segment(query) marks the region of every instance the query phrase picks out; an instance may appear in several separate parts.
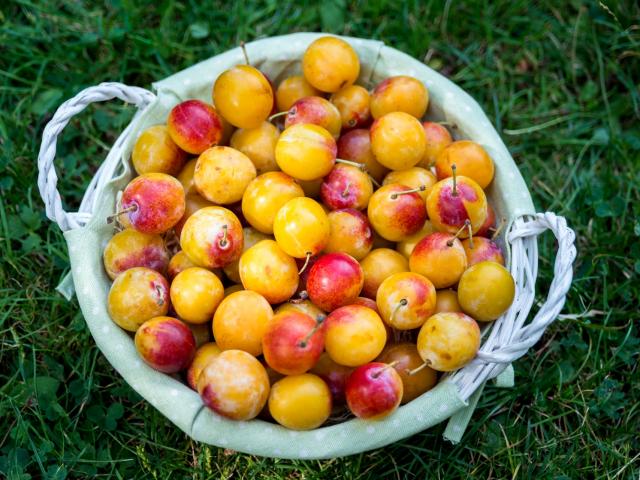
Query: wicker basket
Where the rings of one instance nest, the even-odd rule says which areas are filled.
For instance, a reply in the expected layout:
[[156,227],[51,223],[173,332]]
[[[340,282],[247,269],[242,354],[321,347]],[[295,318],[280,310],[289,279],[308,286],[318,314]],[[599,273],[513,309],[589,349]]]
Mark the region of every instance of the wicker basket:
[[[114,83],[105,83],[86,89],[60,106],[44,131],[38,161],[39,173],[38,184],[48,217],[60,226],[68,243],[73,281],[82,311],[96,343],[113,366],[133,388],[192,438],[214,445],[263,456],[287,458],[332,458],[382,447],[449,419],[445,436],[454,442],[460,439],[483,387],[488,380],[498,377],[503,384],[512,384],[513,372],[509,365],[536,343],[561,310],[572,279],[572,264],[575,258],[574,234],[563,218],[552,213],[536,214],[527,187],[508,151],[478,104],[456,85],[416,60],[377,41],[342,37],[357,50],[362,65],[359,83],[370,86],[389,76],[403,74],[414,76],[426,84],[430,93],[429,119],[451,121],[455,138],[471,139],[483,145],[496,163],[496,176],[487,194],[499,217],[508,218],[508,225],[500,241],[506,253],[508,267],[516,282],[516,297],[510,309],[483,332],[482,346],[477,356],[469,365],[447,376],[434,388],[379,422],[356,419],[306,432],[294,432],[264,421],[234,422],[221,417],[204,407],[198,395],[173,377],[157,372],[141,362],[131,338],[111,321],[106,310],[106,299],[110,284],[101,262],[102,249],[113,232],[105,218],[114,211],[117,195],[133,176],[129,161],[131,151],[138,134],[148,126],[165,122],[167,114],[174,105],[191,97],[209,101],[214,80],[223,70],[244,61],[239,47],[209,59],[153,85],[155,94],[145,89]],[[78,212],[65,212],[57,188],[58,179],[54,166],[57,138],[70,119],[90,104],[116,98],[136,106],[137,114],[115,143],[90,184]],[[256,41],[247,45],[251,61],[277,83],[287,76],[300,72],[300,60],[305,48],[321,34],[300,33]],[[537,235],[550,229],[559,242],[550,292],[534,317],[528,318],[533,304],[538,262]]]

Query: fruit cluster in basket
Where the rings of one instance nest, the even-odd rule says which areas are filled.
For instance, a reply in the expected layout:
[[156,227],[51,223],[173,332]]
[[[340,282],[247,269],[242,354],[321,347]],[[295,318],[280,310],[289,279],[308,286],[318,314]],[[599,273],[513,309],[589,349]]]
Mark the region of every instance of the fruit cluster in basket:
[[135,335],[135,345],[142,358],[153,368],[186,380],[209,408],[230,419],[245,420],[260,416],[292,429],[309,429],[352,415],[362,418],[381,418],[435,386],[439,373],[457,370],[473,360],[480,346],[480,322],[491,322],[505,312],[513,301],[515,286],[498,245],[491,239],[497,234],[495,216],[484,191],[494,178],[494,162],[479,144],[465,140],[453,141],[446,124],[423,120],[429,105],[429,92],[419,80],[408,76],[389,77],[370,90],[355,83],[361,70],[357,54],[348,43],[335,37],[323,37],[310,44],[302,59],[302,75],[285,78],[275,90],[267,76],[248,63],[225,70],[213,84],[213,104],[188,99],[172,108],[165,125],[152,126],[141,133],[132,152],[132,163],[138,175],[124,188],[115,213],[109,220],[118,228],[104,250],[104,266],[113,283],[107,300],[112,321]]

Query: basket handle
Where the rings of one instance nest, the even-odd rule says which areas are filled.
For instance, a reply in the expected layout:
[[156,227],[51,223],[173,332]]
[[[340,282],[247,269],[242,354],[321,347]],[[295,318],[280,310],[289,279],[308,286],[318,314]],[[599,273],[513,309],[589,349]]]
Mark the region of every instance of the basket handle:
[[[468,365],[453,375],[452,380],[459,388],[462,398],[467,399],[487,380],[496,377],[511,363],[524,355],[533,345],[539,341],[547,327],[557,318],[564,305],[573,277],[573,263],[576,257],[575,232],[567,226],[566,219],[551,212],[546,212],[517,218],[507,236],[507,240],[511,245],[511,273],[515,277],[517,293],[512,306],[493,326],[491,331],[474,360]],[[537,236],[549,229],[556,237],[558,245],[554,266],[554,278],[551,284],[547,298],[531,321],[525,325],[535,298],[535,282],[538,264]]]
[[563,307],[573,279],[573,263],[576,257],[575,234],[573,230],[568,227],[565,218],[550,212],[534,214],[534,221],[516,223],[506,239],[511,243],[520,238],[536,237],[547,230],[551,230],[557,239],[558,247],[554,265],[554,277],[549,289],[547,298],[531,322],[515,331],[509,343],[491,352],[479,352],[478,359],[488,363],[511,363],[525,354],[542,336],[547,327],[557,318]]
[[153,93],[145,89],[114,82],[106,82],[83,90],[75,96],[62,104],[44,128],[41,145],[38,157],[38,187],[44,203],[47,217],[56,223],[64,231],[78,228],[86,224],[91,218],[97,193],[112,176],[120,160],[120,153],[122,148],[132,131],[131,122],[116,142],[88,187],[79,209],[75,212],[66,212],[63,207],[61,197],[57,189],[58,176],[55,169],[54,162],[58,137],[71,118],[81,112],[91,103],[107,101],[116,98],[136,106],[139,110],[138,114],[156,98]]

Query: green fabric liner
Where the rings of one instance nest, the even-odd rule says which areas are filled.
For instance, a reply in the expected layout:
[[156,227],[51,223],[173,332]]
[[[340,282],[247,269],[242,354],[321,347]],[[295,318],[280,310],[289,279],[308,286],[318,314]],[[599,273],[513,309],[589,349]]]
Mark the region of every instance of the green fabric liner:
[[448,422],[443,435],[445,439],[455,444],[459,443],[464,433],[487,382],[483,382],[480,386],[468,400],[468,405],[452,415]]
[[[177,379],[154,370],[145,364],[136,352],[131,336],[112,323],[106,308],[107,296],[111,283],[103,268],[101,252],[114,231],[105,218],[114,211],[116,197],[132,177],[129,159],[137,134],[149,126],[165,122],[169,110],[181,100],[197,98],[210,102],[213,81],[223,70],[244,61],[240,48],[236,48],[193,66],[153,85],[158,97],[134,121],[134,134],[127,140],[122,160],[123,171],[97,194],[100,201],[94,216],[85,227],[66,232],[73,284],[66,278],[57,289],[68,298],[72,295],[74,285],[83,314],[97,345],[112,365],[133,388],[182,430],[196,440],[252,454],[284,458],[333,458],[381,447],[412,435],[451,417],[448,428],[451,440],[460,439],[481,392],[477,391],[469,403],[462,401],[455,385],[446,380],[386,418],[378,421],[352,420],[307,432],[296,432],[259,420],[240,422],[227,420],[204,407],[198,395]],[[360,83],[371,85],[388,76],[403,74],[414,76],[426,84],[430,93],[429,119],[455,122],[454,137],[470,139],[484,145],[496,164],[496,175],[488,194],[498,216],[507,218],[510,223],[519,216],[535,212],[525,183],[508,151],[479,106],[471,97],[450,81],[413,58],[377,41],[342,37],[356,49],[362,64]],[[264,71],[276,85],[287,76],[300,73],[300,57],[307,45],[324,33],[299,33],[247,43],[248,53],[253,65]],[[513,386],[513,370],[509,367],[496,380],[500,386]],[[503,244],[508,262],[510,246]]]

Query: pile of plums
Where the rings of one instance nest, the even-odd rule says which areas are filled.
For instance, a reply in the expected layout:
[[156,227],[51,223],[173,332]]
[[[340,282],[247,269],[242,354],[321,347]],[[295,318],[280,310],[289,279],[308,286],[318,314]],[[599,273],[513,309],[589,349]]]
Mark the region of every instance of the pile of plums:
[[480,344],[480,324],[497,319],[512,303],[516,287],[495,240],[497,223],[484,191],[494,178],[494,163],[482,146],[466,139],[454,141],[446,125],[424,119],[430,99],[424,84],[408,75],[388,78],[371,90],[355,84],[361,68],[357,54],[347,42],[334,37],[323,37],[310,44],[302,59],[302,75],[283,79],[275,90],[267,76],[247,62],[224,71],[213,84],[213,105],[192,98],[174,106],[165,125],[154,125],[141,133],[130,156],[137,175],[125,188],[110,220],[117,230],[104,249],[104,266],[113,283],[108,296],[108,310],[115,324],[135,334],[135,344],[141,357],[153,368],[185,380],[215,412],[232,419],[247,420],[259,416],[292,429],[312,429],[352,413],[359,418],[380,419],[435,386],[439,373],[457,370],[475,358]]

